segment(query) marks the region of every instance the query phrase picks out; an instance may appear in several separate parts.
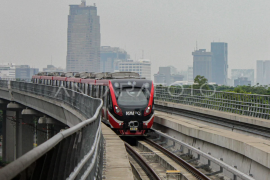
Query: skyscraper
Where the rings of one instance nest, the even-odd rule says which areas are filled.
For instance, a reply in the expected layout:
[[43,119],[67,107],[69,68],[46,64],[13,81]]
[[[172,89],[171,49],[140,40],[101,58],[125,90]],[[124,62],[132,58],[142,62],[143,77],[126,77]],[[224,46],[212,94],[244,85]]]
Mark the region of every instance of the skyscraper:
[[118,60],[125,60],[129,59],[130,56],[128,55],[126,51],[117,47],[103,46],[102,46],[100,50],[100,71],[103,72],[113,72],[118,69],[117,64],[118,66]]
[[261,60],[257,60],[257,70],[256,83],[259,83],[259,85],[269,85],[270,83],[270,60],[264,60],[266,61]]
[[82,1],[81,5],[70,5],[70,13],[68,17],[68,25],[67,48],[67,52],[66,67],[67,71],[78,72],[99,72],[100,68],[100,25],[99,16],[97,16],[97,7],[93,6],[86,6],[86,2]]
[[226,85],[227,84],[228,68],[228,47],[227,43],[223,42],[213,42],[211,43],[212,61],[212,81],[218,84]]
[[206,52],[206,49],[200,49],[193,52],[192,51],[193,59],[193,78],[194,80],[196,76],[199,75],[203,76],[208,79],[208,82],[211,82],[212,80],[211,75],[212,77],[212,67],[211,69],[212,63],[212,53],[210,52]]

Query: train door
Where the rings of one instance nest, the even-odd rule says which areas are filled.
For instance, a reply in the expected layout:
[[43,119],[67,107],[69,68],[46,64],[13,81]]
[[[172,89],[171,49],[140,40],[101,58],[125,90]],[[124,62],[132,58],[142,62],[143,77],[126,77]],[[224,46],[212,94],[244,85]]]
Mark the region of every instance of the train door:
[[103,103],[104,113],[105,111],[104,115],[104,119],[108,119],[107,115],[106,111],[107,113],[108,107],[108,96],[107,98],[108,94],[108,90],[109,90],[108,86],[103,86],[103,91],[102,95]]
[[[109,111],[109,112],[113,111],[113,106],[111,97],[110,90],[108,90],[107,97],[107,111]],[[109,124],[109,120],[108,113],[106,113],[108,122]]]

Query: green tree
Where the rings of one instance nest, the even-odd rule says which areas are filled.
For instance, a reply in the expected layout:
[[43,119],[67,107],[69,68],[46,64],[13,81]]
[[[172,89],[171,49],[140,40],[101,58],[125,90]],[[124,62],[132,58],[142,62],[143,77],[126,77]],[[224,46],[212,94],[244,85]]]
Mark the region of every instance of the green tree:
[[203,76],[197,75],[194,80],[194,83],[197,83],[192,87],[195,89],[200,89],[200,88],[208,90],[210,89],[207,83],[208,83],[208,79]]

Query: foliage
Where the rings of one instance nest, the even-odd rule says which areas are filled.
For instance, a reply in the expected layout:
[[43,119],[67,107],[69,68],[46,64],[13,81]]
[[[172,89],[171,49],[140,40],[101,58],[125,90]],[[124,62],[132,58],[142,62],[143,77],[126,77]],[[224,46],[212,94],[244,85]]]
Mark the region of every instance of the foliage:
[[[233,92],[237,93],[252,94],[253,94],[270,95],[270,87],[266,86],[257,86],[259,85],[253,86],[244,86],[246,85],[234,87],[228,86],[224,86],[224,85],[222,86],[215,86],[217,92],[218,91]],[[210,85],[211,90],[213,90],[213,89]]]
[[197,75],[194,80],[195,85],[193,85],[193,88],[196,89],[201,89],[199,88],[208,90],[210,89],[207,83],[208,83],[208,79],[203,76]]

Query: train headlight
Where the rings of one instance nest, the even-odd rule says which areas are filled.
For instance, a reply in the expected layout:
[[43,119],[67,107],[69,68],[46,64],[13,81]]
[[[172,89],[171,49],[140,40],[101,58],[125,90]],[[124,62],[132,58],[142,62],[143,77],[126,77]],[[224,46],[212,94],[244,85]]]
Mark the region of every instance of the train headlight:
[[150,114],[151,112],[152,107],[150,106],[149,106],[145,109],[144,113],[144,116],[146,116]]
[[119,83],[115,82],[117,83],[114,83],[114,85],[117,89],[119,87]]
[[122,114],[122,110],[116,105],[115,104],[114,112],[120,116],[124,115]]

